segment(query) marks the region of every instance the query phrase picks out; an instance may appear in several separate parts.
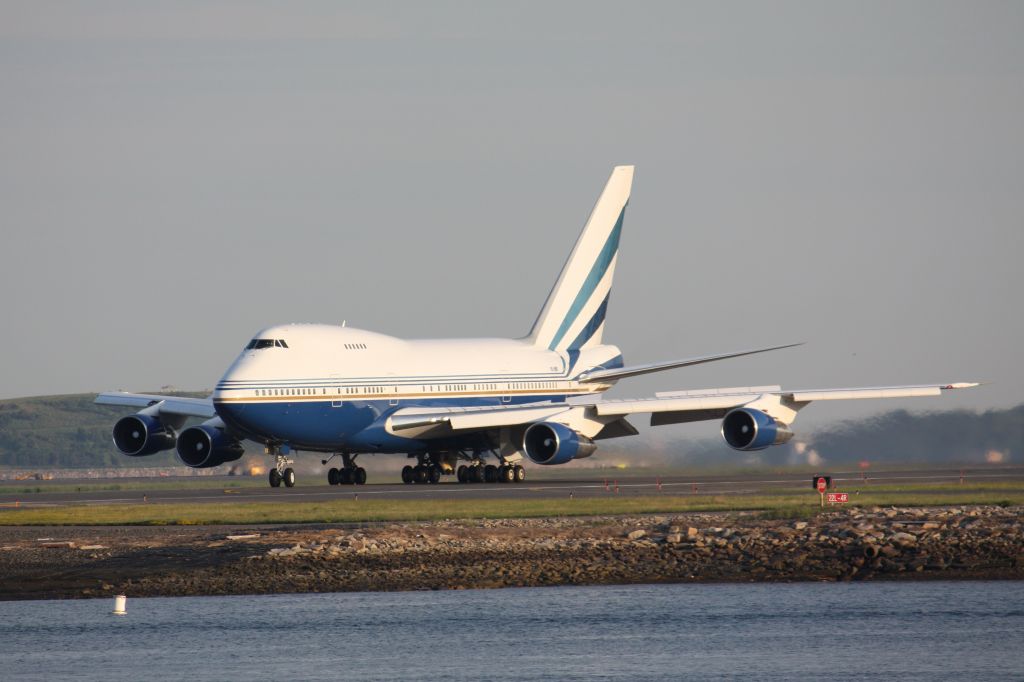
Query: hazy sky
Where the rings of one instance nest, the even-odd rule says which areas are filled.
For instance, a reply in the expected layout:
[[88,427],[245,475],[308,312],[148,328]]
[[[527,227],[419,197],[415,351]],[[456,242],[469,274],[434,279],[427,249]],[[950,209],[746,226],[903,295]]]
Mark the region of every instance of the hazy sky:
[[0,308],[6,349],[0,356],[0,397],[104,390],[211,387],[256,329],[284,321],[340,322],[406,337],[525,335],[613,165],[637,165],[605,336],[632,364],[804,340],[805,347],[621,382],[619,397],[673,389],[777,383],[796,388],[980,379],[993,384],[944,399],[814,405],[800,417],[804,425],[891,409],[990,408],[1024,402],[1024,4],[983,2],[632,3],[46,2],[0,2]]

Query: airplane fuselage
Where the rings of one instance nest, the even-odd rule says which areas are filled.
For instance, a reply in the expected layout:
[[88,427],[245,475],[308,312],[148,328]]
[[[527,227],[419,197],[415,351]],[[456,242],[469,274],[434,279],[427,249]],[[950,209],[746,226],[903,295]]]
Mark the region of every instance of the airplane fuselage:
[[[617,347],[606,344],[581,351],[558,352],[537,347],[520,340],[496,339],[406,340],[353,328],[327,325],[283,325],[262,330],[226,372],[212,396],[217,414],[230,428],[257,442],[325,452],[417,452],[442,445],[394,435],[384,427],[389,414],[410,407],[463,407],[563,403],[575,396],[598,393],[608,389],[611,383],[581,383],[575,378],[588,369],[622,367],[622,355]],[[473,445],[478,436],[463,443]]]

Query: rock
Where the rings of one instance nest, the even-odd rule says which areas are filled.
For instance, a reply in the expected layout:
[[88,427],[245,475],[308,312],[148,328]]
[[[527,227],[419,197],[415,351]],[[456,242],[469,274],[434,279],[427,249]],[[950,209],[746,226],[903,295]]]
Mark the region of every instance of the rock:
[[796,530],[803,530],[807,528],[808,527],[808,523],[803,521],[798,521],[793,524],[793,528]]
[[668,543],[673,543],[673,544],[682,542],[682,537],[681,533],[675,532],[677,533],[671,533],[665,536],[665,541]]
[[700,534],[698,529],[693,527],[687,527],[687,538],[692,539],[698,538]]
[[646,530],[639,529],[628,532],[626,536],[628,540],[638,540],[646,536]]
[[905,532],[898,532],[893,534],[891,539],[898,544],[903,545],[908,545],[915,544],[917,540],[916,536]]

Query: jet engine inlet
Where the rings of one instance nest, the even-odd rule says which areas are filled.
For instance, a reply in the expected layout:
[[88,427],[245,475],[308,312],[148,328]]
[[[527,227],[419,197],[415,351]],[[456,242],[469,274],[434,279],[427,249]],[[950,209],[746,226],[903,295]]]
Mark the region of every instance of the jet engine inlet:
[[244,450],[240,442],[227,435],[219,428],[203,425],[199,425],[184,430],[180,435],[177,442],[177,454],[179,459],[188,466],[195,468],[210,468],[239,459],[244,454]]
[[119,419],[113,427],[112,436],[115,445],[122,454],[129,456],[145,456],[173,448],[175,444],[175,431],[161,423],[159,419],[148,415],[136,414]]
[[562,464],[577,458],[583,458],[592,454],[596,449],[596,444],[590,439],[561,424],[540,422],[532,425],[525,431],[523,438],[523,450],[534,463],[545,465]]
[[729,446],[737,450],[746,451],[761,450],[773,445],[783,444],[793,438],[793,433],[786,424],[778,421],[762,411],[751,408],[737,408],[726,414],[722,423],[721,432],[724,439]]

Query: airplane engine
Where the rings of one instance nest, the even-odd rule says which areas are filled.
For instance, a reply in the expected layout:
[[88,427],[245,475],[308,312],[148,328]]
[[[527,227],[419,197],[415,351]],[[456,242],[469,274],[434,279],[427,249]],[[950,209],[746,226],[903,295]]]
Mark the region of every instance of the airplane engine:
[[590,439],[561,424],[541,422],[533,424],[524,431],[522,449],[532,462],[544,465],[564,464],[574,459],[589,457],[596,449],[596,444]]
[[195,468],[209,468],[218,466],[227,462],[238,460],[244,453],[243,446],[239,441],[228,435],[221,428],[208,424],[203,424],[185,429],[178,438],[176,451],[179,459],[188,466]]
[[762,411],[751,408],[739,407],[726,414],[723,420],[721,430],[722,435],[727,444],[734,449],[744,451],[750,451],[761,450],[771,446],[786,443],[793,437],[793,433],[787,425],[775,419]]
[[158,452],[170,449],[175,446],[175,432],[172,427],[163,423],[157,417],[141,413],[122,418],[115,423],[112,434],[114,444],[122,454],[135,457],[152,455]]

